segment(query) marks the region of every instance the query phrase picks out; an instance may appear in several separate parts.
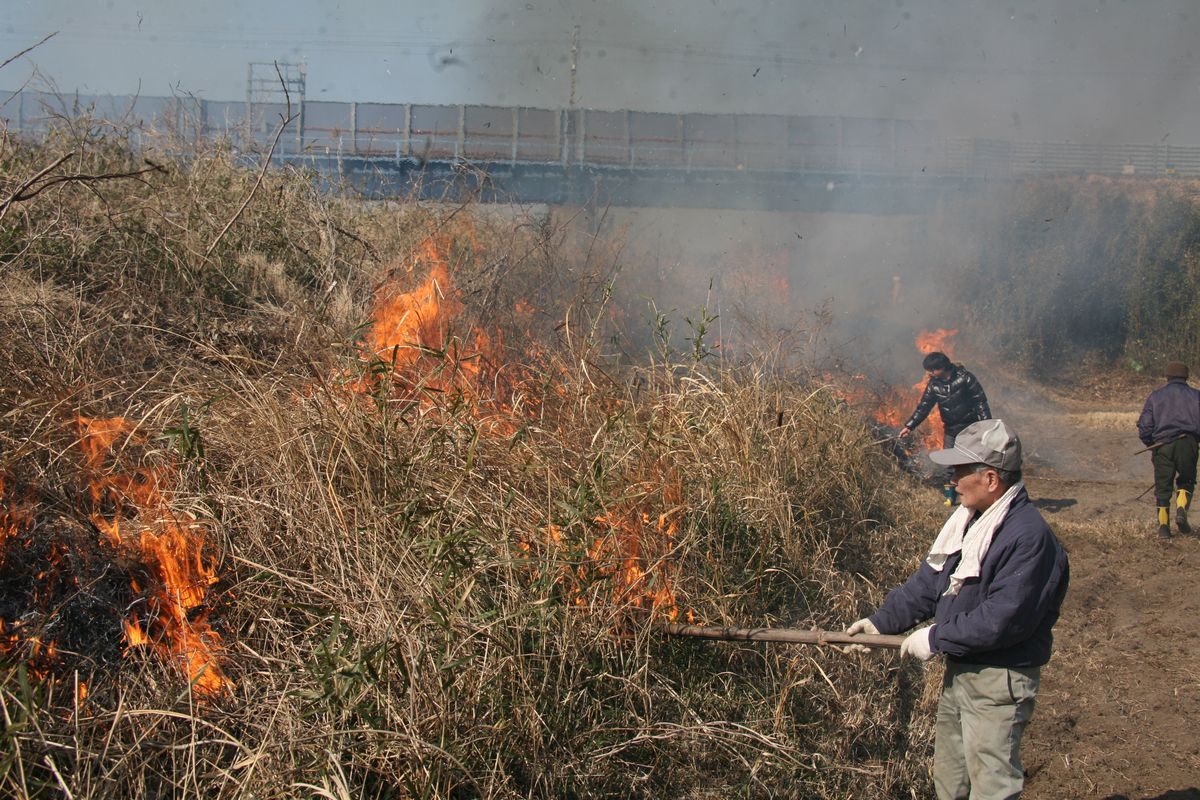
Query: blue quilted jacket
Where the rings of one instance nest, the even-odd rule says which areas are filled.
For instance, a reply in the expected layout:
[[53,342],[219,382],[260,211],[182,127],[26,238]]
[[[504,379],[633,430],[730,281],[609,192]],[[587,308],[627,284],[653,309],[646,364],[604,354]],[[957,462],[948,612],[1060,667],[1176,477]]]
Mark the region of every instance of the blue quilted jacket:
[[1051,658],[1052,634],[1069,581],[1069,566],[1067,554],[1023,489],[1016,494],[1003,521],[999,525],[981,565],[981,576],[967,580],[956,596],[944,596],[950,577],[959,561],[959,554],[952,555],[939,573],[924,562],[906,582],[889,593],[882,607],[870,619],[882,633],[902,633],[931,618],[937,623],[930,635],[931,650],[957,661],[990,666],[1033,667],[1044,665]]

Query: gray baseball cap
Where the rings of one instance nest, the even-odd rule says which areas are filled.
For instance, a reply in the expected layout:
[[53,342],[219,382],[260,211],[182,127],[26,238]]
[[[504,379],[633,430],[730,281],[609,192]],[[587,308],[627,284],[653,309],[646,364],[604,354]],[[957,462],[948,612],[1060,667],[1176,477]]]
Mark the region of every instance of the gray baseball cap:
[[944,466],[952,466],[979,463],[1009,471],[1020,471],[1022,461],[1022,446],[1016,433],[1001,419],[991,419],[974,422],[958,433],[952,448],[934,451],[929,454],[931,461]]

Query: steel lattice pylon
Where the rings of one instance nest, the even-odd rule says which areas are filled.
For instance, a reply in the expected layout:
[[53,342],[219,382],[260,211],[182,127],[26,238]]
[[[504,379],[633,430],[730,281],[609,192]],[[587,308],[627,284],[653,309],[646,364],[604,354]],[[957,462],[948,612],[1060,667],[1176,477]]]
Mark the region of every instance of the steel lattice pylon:
[[280,120],[273,120],[270,111],[278,111],[280,115],[300,114],[296,124],[297,136],[303,125],[303,110],[306,80],[306,65],[302,63],[278,62],[249,62],[247,71],[245,134],[247,149],[257,140],[268,135],[277,123],[287,116],[281,116]]

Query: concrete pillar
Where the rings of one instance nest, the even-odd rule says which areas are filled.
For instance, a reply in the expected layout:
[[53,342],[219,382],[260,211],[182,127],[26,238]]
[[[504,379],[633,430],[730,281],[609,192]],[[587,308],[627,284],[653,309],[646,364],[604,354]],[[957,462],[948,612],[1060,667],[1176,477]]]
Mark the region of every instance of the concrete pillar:
[[585,109],[579,109],[577,112],[577,127],[576,131],[577,143],[577,162],[581,164],[585,162],[586,115]]
[[406,157],[411,155],[412,108],[411,103],[404,103],[404,128],[402,140],[402,155]]
[[565,124],[565,111],[561,109],[557,113],[558,116],[556,130],[556,146],[562,166],[566,166],[568,162],[567,154],[567,150],[564,133]]
[[455,158],[465,158],[465,105],[460,104],[458,110],[458,116],[457,135],[455,153]]
[[519,110],[516,106],[511,109],[512,123],[511,152],[511,163],[515,164],[518,154],[519,128]]
[[296,151],[298,155],[303,153],[304,149],[305,104],[304,96],[302,94],[298,104],[298,109],[296,123]]
[[633,155],[631,135],[630,116],[630,110],[623,110],[625,146],[626,165],[632,166],[633,162]]

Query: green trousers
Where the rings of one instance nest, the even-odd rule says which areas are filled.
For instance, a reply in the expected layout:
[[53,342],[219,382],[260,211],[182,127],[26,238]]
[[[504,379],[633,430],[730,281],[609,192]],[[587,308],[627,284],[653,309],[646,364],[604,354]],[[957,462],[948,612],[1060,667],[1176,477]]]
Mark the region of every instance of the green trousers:
[[1008,668],[961,664],[950,661],[947,665],[942,692],[937,711],[933,780],[938,800],[1006,800],[1019,797],[1024,785],[1024,772],[1019,753],[1020,742],[1025,728],[1032,716],[1040,678],[1040,668]]
[[1196,439],[1191,436],[1184,436],[1173,440],[1152,451],[1152,461],[1154,473],[1156,503],[1159,508],[1173,506],[1171,502],[1175,489],[1185,489],[1190,497],[1194,490],[1196,478],[1198,448]]

